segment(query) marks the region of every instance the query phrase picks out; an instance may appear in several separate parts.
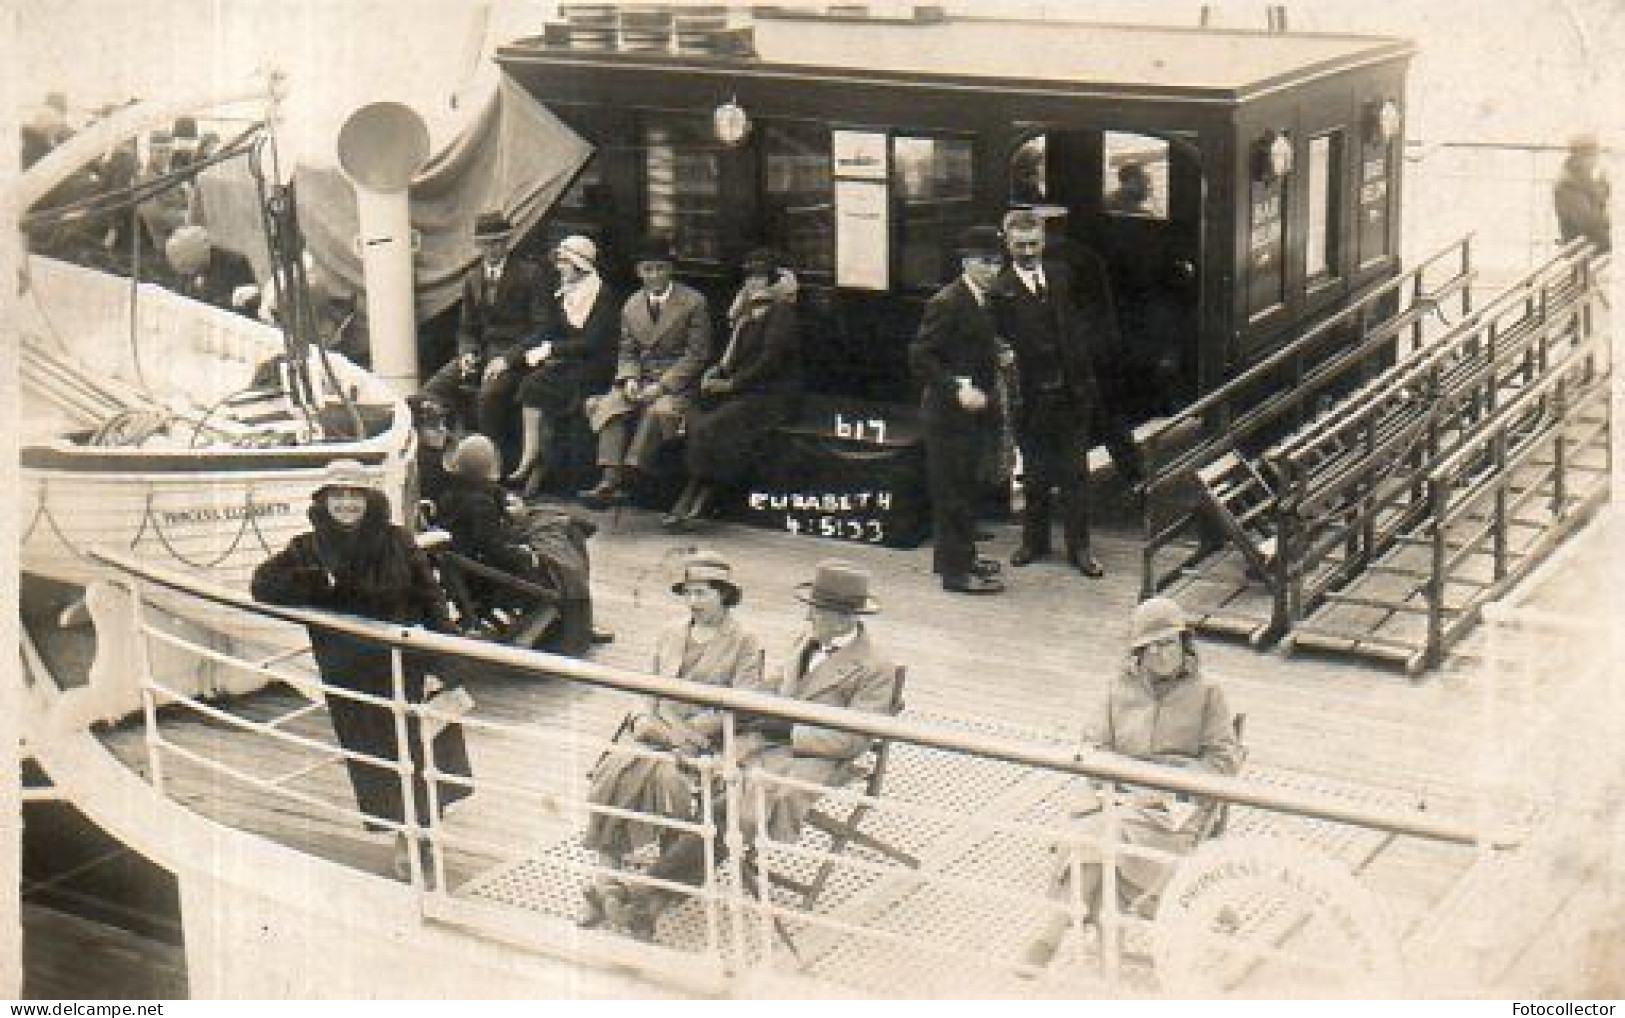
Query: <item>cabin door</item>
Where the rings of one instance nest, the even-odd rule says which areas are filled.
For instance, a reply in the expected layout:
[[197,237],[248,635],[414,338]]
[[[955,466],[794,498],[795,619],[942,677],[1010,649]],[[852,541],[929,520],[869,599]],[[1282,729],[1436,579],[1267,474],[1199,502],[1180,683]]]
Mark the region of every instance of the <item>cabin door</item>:
[[1065,224],[1051,229],[1057,254],[1071,247],[1089,250],[1105,262],[1118,308],[1121,348],[1096,353],[1102,389],[1117,411],[1132,424],[1167,414],[1197,398],[1198,306],[1200,292],[1202,179],[1194,148],[1177,136],[1165,137],[1119,131],[1055,130],[1028,137],[1011,158],[1012,205],[1038,206]]

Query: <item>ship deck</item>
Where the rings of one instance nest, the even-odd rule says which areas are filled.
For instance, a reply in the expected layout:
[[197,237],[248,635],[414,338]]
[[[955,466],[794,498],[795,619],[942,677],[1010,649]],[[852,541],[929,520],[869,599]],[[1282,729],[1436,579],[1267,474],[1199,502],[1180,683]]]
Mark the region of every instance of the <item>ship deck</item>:
[[[1007,571],[1012,589],[1001,597],[968,597],[941,592],[930,571],[930,549],[899,550],[832,542],[722,524],[678,540],[660,530],[654,514],[628,510],[599,518],[604,528],[593,541],[593,584],[598,617],[618,638],[594,653],[598,662],[646,668],[658,630],[682,610],[668,590],[673,563],[683,547],[699,542],[729,556],[746,595],[737,616],[765,641],[771,667],[803,620],[793,589],[824,556],[841,555],[870,569],[883,610],[870,623],[874,638],[908,670],[905,716],[1054,744],[1074,743],[1117,666],[1138,589],[1138,536],[1125,519],[1098,528],[1095,549],[1108,575],[1091,581],[1055,561]],[[1468,642],[1447,668],[1414,682],[1399,671],[1338,659],[1256,651],[1244,645],[1203,640],[1203,666],[1247,716],[1248,776],[1282,787],[1324,793],[1371,805],[1464,818],[1472,816],[1475,746],[1481,737]],[[477,718],[523,723],[544,735],[539,741],[482,729],[470,732],[470,754],[478,777],[521,783],[542,781],[562,796],[581,795],[586,775],[634,698],[559,680],[508,677],[472,681]],[[447,830],[486,844],[520,846],[514,854],[455,848],[446,859],[449,886],[469,897],[569,917],[578,906],[579,879],[564,866],[580,854],[569,813],[478,794],[454,808]],[[1356,872],[1406,937],[1436,936],[1441,906],[1462,896],[1457,884],[1474,859],[1473,850],[1237,808],[1230,831],[1302,837]],[[388,837],[364,833],[354,822],[230,780],[172,755],[164,761],[169,795],[213,819],[365,871],[387,876],[392,854]],[[893,754],[896,794],[927,804],[973,806],[979,820],[1041,816],[1061,795],[1057,776],[914,749]],[[337,757],[316,758],[175,706],[160,712],[165,736],[179,745],[337,806],[350,805],[349,788]],[[853,953],[818,940],[811,974],[869,993],[1031,993],[1021,984],[941,972],[892,949]],[[930,868],[1038,886],[1044,866],[1035,846],[1002,852],[991,836],[940,829],[897,832]],[[892,911],[917,910],[910,923],[939,924],[945,937],[1004,960],[1017,958],[1031,925],[989,906],[900,891]],[[223,705],[238,715],[262,721],[283,717],[286,730],[331,745],[325,712],[286,686],[275,685]],[[1517,950],[1501,961],[1497,984],[1515,995],[1568,983],[1573,959]],[[1531,947],[1547,940],[1596,874],[1582,873],[1521,913]],[[147,753],[139,720],[105,730],[104,740],[132,769],[146,771]],[[66,664],[73,655],[74,636],[30,625],[48,659]],[[1002,524],[983,551],[1007,558],[1018,528]],[[682,918],[662,925],[661,940],[683,942],[697,935]],[[844,900],[875,915],[872,888]]]

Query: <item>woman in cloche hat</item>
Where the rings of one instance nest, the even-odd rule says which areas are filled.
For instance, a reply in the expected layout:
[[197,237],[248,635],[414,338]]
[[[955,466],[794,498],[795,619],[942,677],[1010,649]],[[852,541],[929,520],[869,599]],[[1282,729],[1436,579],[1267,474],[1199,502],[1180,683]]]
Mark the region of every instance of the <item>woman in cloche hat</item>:
[[[309,511],[312,531],[300,534],[255,570],[250,588],[255,599],[268,603],[343,613],[396,624],[453,633],[443,596],[429,562],[408,531],[390,522],[390,507],[372,472],[353,459],[330,461]],[[392,761],[401,760],[395,716],[390,708],[353,699],[346,692],[391,699],[394,695],[390,648],[309,625],[311,645],[323,683],[329,714],[340,745],[351,753]],[[369,818],[368,829],[384,832],[407,821],[399,775],[391,768],[347,756],[346,765],[358,807]],[[449,775],[472,776],[460,725],[450,724],[433,737],[436,769]],[[413,765],[414,816],[420,824],[429,823],[430,801],[423,773],[424,740],[418,716],[407,715],[407,740]],[[426,701],[426,666],[420,657],[403,655],[405,698],[414,704]],[[467,784],[442,782],[436,791],[441,809],[471,793]],[[396,838],[396,875],[409,876],[409,840],[401,833]]]
[[560,281],[554,297],[553,326],[546,341],[525,354],[531,366],[516,392],[521,411],[522,448],[519,461],[508,478],[527,499],[537,494],[551,465],[547,458],[555,436],[570,415],[579,415],[585,395],[604,391],[613,384],[619,343],[620,301],[605,284],[599,272],[600,255],[597,245],[587,237],[572,234],[558,242],[552,257]]
[[[713,753],[719,748],[723,722],[720,713],[696,705],[662,697],[654,699],[647,711],[628,717],[617,737],[617,743],[629,741],[641,749],[665,751],[660,757],[608,751],[595,770],[587,797],[591,803],[663,817],[694,821],[694,772],[680,764],[680,757]],[[743,598],[728,561],[713,551],[695,550],[686,559],[681,576],[670,588],[687,604],[687,617],[667,628],[657,640],[653,670],[658,675],[721,686],[760,687],[765,659],[760,641],[740,625],[730,612]],[[674,860],[664,857],[678,832],[659,823],[594,812],[583,835],[583,844],[599,852],[606,865],[618,868],[627,856],[645,844],[658,844],[664,852],[649,871],[651,876],[687,881],[687,858]],[[603,880],[587,888],[583,927],[597,927],[611,922],[639,939],[650,940],[662,901],[656,896],[639,894],[619,880]]]
[[[1132,616],[1129,649],[1119,674],[1086,738],[1100,749],[1160,764],[1222,775],[1236,774],[1245,754],[1223,688],[1201,676],[1194,638],[1181,605],[1167,597],[1154,597],[1137,605]],[[1185,802],[1165,791],[1142,789],[1133,793],[1119,812],[1121,840],[1126,843],[1186,855],[1213,830],[1218,803],[1210,801]],[[1167,860],[1123,854],[1117,863],[1119,896],[1123,906],[1149,915],[1174,869]],[[1102,869],[1098,839],[1106,833],[1103,813],[1092,809],[1079,824],[1095,840],[1080,840],[1082,898],[1098,916]],[[1059,904],[1045,919],[1041,933],[1028,946],[1024,960],[1036,967],[1045,967],[1053,956],[1071,919]],[[1072,861],[1067,851],[1056,849],[1050,891],[1057,902],[1067,901]]]

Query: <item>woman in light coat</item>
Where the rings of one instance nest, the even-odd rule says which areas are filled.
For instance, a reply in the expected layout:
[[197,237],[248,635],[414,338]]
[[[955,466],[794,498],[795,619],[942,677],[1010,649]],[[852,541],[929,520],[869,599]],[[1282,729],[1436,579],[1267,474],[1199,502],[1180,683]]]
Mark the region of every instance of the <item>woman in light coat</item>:
[[[710,708],[657,696],[646,711],[632,716],[616,739],[644,752],[636,754],[610,749],[594,771],[587,798],[593,803],[639,813],[685,820],[696,820],[695,798],[697,774],[682,758],[713,753],[719,748],[723,716]],[[730,610],[742,600],[742,591],[732,580],[730,563],[713,552],[695,552],[686,563],[683,578],[671,588],[688,602],[689,617],[666,629],[658,639],[653,666],[655,674],[718,686],[760,688],[764,661],[763,645],[734,619]],[[583,844],[599,853],[606,865],[619,867],[627,856],[649,843],[666,849],[678,833],[673,827],[594,811],[583,834]],[[643,940],[653,936],[653,913],[628,909],[629,891],[621,881],[609,880],[588,887],[584,927],[596,927],[612,920]]]
[[[1201,677],[1194,641],[1181,607],[1171,599],[1158,597],[1139,604],[1133,616],[1129,654],[1089,735],[1099,748],[1149,762],[1220,775],[1236,775],[1245,756],[1223,688]],[[1177,855],[1188,855],[1211,830],[1219,803],[1206,800],[1187,801],[1163,790],[1131,790],[1119,813],[1121,842]],[[1173,862],[1125,853],[1117,859],[1119,897],[1126,906],[1146,915],[1175,872]],[[1082,898],[1098,918],[1103,870],[1100,838],[1105,832],[1105,817],[1098,808],[1080,817]],[[1026,948],[1026,963],[1041,967],[1051,960],[1070,921],[1066,911],[1050,911],[1041,934]],[[1053,897],[1065,900],[1073,864],[1070,854],[1058,851],[1050,888]]]

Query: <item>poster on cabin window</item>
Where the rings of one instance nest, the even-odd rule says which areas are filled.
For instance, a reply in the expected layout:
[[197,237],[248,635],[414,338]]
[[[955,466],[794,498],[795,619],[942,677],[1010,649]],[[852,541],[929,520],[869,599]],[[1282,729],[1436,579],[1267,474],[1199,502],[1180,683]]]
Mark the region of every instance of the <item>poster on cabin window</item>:
[[888,169],[887,136],[884,132],[868,131],[836,130],[832,132],[831,146],[834,174],[837,178],[885,181]]
[[889,289],[889,209],[885,181],[837,180],[834,188],[837,256],[836,282],[839,287],[883,291]]

